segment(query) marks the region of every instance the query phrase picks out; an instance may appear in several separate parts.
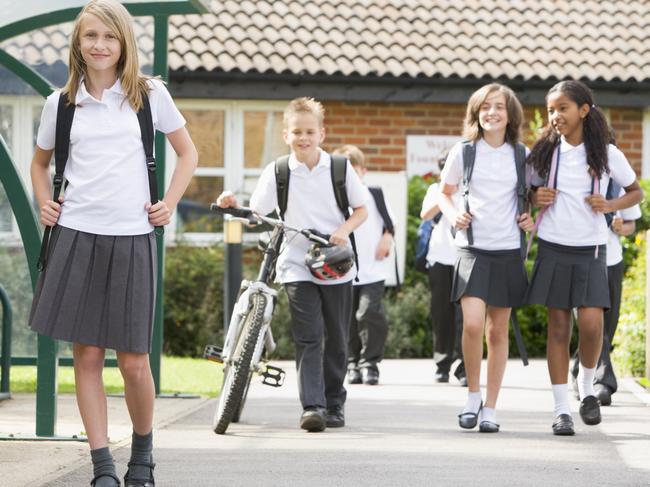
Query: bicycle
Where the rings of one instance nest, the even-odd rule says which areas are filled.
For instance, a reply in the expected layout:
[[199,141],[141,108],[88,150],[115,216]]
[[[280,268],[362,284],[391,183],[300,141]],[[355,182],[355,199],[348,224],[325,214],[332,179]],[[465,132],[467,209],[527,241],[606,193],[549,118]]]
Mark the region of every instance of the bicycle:
[[210,208],[214,212],[230,215],[234,220],[242,222],[249,226],[267,224],[273,227],[269,241],[261,246],[264,254],[257,279],[253,281],[242,280],[238,298],[234,306],[223,348],[207,344],[203,357],[224,365],[222,387],[213,419],[213,431],[218,434],[224,434],[231,423],[239,421],[245,402],[252,377],[255,372],[263,377],[262,383],[278,388],[284,383],[285,371],[267,363],[266,359],[276,348],[271,329],[271,321],[277,295],[277,291],[270,286],[274,276],[276,260],[280,252],[283,236],[287,231],[299,233],[312,242],[325,247],[331,246],[328,236],[311,229],[297,229],[286,225],[283,221],[258,214],[249,208],[222,208],[213,203]]

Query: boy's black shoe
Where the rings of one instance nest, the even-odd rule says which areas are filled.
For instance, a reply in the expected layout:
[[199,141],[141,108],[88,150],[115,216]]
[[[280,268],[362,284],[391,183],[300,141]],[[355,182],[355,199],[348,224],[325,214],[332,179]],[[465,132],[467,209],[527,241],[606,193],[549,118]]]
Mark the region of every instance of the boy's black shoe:
[[567,414],[561,414],[556,417],[554,422],[552,426],[553,434],[563,436],[571,436],[575,434],[573,421],[571,415]]
[[596,425],[601,422],[600,405],[598,399],[594,396],[591,395],[586,397],[581,401],[579,411],[581,417],[584,423],[588,425]]
[[349,369],[347,373],[347,380],[348,384],[362,384],[362,379],[361,372],[356,368],[352,369]]
[[326,427],[326,413],[324,408],[318,407],[307,407],[303,412],[300,419],[300,428],[308,431],[309,432],[322,432]]
[[377,385],[379,380],[379,371],[375,369],[369,368],[363,368],[361,374],[363,383],[367,385]]
[[345,422],[344,411],[343,406],[337,405],[339,406],[333,406],[327,409],[326,423],[327,427],[336,428],[345,426]]
[[448,383],[449,381],[449,373],[438,370],[435,374],[434,378],[436,383]]
[[[126,473],[124,477],[125,487],[154,487],[155,483],[153,474],[153,470],[156,464],[152,463],[139,463],[129,462],[128,465],[129,468]],[[149,467],[149,474],[148,478],[133,478],[130,472],[130,468],[136,465]]]
[[596,397],[600,402],[601,406],[610,406],[612,401],[612,390],[608,386],[601,384],[596,384],[595,387]]

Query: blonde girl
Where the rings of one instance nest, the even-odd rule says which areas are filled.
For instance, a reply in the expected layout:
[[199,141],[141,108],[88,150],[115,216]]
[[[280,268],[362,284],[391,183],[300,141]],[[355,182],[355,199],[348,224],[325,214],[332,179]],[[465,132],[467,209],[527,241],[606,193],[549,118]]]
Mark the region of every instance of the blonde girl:
[[[137,49],[130,16],[124,7],[114,0],[94,0],[85,5],[76,20],[70,43],[69,78],[65,87],[49,96],[43,109],[31,171],[34,193],[39,205],[41,224],[53,228],[47,254],[47,265],[40,275],[30,316],[30,327],[41,334],[73,343],[73,351],[77,402],[89,443],[94,471],[91,485],[103,487],[121,485],[108,445],[107,404],[102,379],[105,349],[116,349],[119,368],[124,379],[126,404],[133,424],[132,454],[124,480],[127,486],[153,486],[152,427],[154,388],[148,357],[151,348],[156,278],[156,246],[153,228],[167,224],[190,180],[197,163],[197,153],[186,129],[184,120],[161,81],[143,76],[139,71]],[[150,201],[145,154],[136,112],[143,108],[148,99],[154,128],[166,134],[178,157],[178,162],[167,191],[161,201]],[[74,105],[68,157],[64,175],[68,183],[65,194],[53,202],[50,190],[49,163],[54,151],[57,125],[57,108],[61,95]]]

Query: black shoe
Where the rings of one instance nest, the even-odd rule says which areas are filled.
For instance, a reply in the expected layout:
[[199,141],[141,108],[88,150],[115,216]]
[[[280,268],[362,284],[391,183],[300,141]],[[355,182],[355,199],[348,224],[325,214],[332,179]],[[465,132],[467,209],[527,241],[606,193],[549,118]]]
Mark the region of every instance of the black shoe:
[[121,486],[120,479],[117,477],[111,474],[107,474],[103,475],[100,475],[92,479],[90,485],[93,487],[95,486],[100,477],[109,477],[113,479],[114,479],[115,483],[114,485],[118,487],[120,487]]
[[300,428],[308,431],[309,432],[320,432],[326,429],[326,412],[324,408],[316,407],[308,407],[303,412],[300,419]]
[[435,382],[440,383],[448,383],[449,381],[449,373],[447,372],[437,371],[435,374],[434,378]]
[[598,399],[594,396],[591,395],[586,397],[581,401],[579,411],[581,417],[584,423],[588,425],[596,425],[601,422],[600,405]]
[[601,384],[596,384],[595,387],[596,397],[600,402],[601,406],[610,406],[612,401],[612,390],[608,386]]
[[478,417],[483,405],[482,401],[476,413],[468,412],[462,413],[458,415],[459,426],[464,429],[472,429],[476,426],[478,421]]
[[347,380],[348,384],[362,384],[362,379],[361,372],[356,368],[352,369],[349,369],[347,373]]
[[333,428],[341,427],[345,426],[345,422],[344,411],[343,406],[339,405],[337,406],[332,406],[327,409],[326,422],[326,426]]
[[458,377],[459,386],[463,387],[467,387],[468,385],[467,379],[466,376],[465,376]]
[[[128,465],[129,468],[126,473],[124,477],[125,487],[154,487],[155,483],[153,474],[153,470],[156,464],[150,463],[141,463],[129,462]],[[149,474],[148,478],[135,478],[131,476],[130,472],[130,468],[135,465],[149,467]]]
[[491,421],[485,420],[484,420],[480,422],[479,427],[479,431],[485,433],[494,433],[499,432],[500,425]]
[[552,426],[553,434],[561,436],[571,436],[575,434],[573,421],[571,415],[567,414],[559,414],[555,419]]
[[367,385],[377,385],[379,380],[379,371],[375,369],[369,368],[363,368],[361,371],[362,379],[363,383]]

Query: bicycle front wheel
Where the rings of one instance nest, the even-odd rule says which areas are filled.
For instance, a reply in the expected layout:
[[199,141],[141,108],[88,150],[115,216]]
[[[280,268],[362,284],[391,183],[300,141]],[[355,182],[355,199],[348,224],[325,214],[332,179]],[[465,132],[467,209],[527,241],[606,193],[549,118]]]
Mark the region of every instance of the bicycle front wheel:
[[218,434],[224,434],[230,423],[239,419],[252,374],[251,366],[254,351],[262,328],[267,299],[265,295],[259,293],[251,295],[251,304],[244,320],[241,332],[237,340],[232,362],[224,368],[223,384],[213,421],[213,431]]

